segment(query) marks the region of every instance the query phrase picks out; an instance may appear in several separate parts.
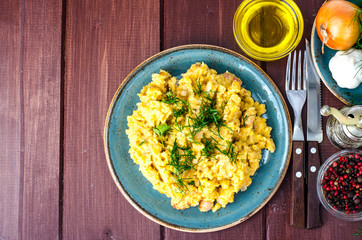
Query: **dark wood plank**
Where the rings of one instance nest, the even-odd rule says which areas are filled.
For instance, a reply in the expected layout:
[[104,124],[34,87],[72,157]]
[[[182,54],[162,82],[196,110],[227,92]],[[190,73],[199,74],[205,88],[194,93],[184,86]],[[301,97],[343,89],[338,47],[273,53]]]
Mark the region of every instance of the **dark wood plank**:
[[[353,233],[356,232],[360,223],[356,222],[347,222],[339,220],[331,215],[321,206],[322,227],[309,230],[296,228],[289,225],[290,205],[290,186],[291,180],[289,170],[282,185],[270,202],[266,210],[266,238],[271,239],[354,239]],[[319,8],[324,1],[320,0],[305,1],[297,0],[296,2],[301,10],[304,17],[305,28],[303,38],[297,49],[305,49],[304,38],[310,40],[310,36],[313,22]],[[277,85],[286,99],[284,88],[286,58],[273,62],[266,63],[266,70]],[[338,151],[329,141],[325,133],[325,129],[327,118],[322,118],[323,124],[324,140],[320,147],[321,162],[323,163],[329,156]],[[322,84],[322,104],[327,104],[339,108],[344,104],[330,93],[326,87]],[[304,109],[304,113],[303,126],[306,126],[306,109]],[[293,117],[293,110],[289,108],[292,119]]]
[[160,239],[160,226],[138,213],[124,198],[113,181],[106,163],[103,144],[103,128],[108,106],[119,85],[127,74],[142,61],[159,51],[160,42],[159,0],[147,1],[140,0],[132,1],[106,1],[102,0],[92,1],[83,0],[79,1],[69,0],[67,4],[66,31],[66,71],[65,94],[64,176],[64,212],[63,235],[65,239]]
[[60,148],[61,74],[61,47],[62,1],[58,0],[52,1],[38,0],[36,1],[23,1],[24,14],[23,63],[23,94],[24,114],[23,118],[24,148],[23,170],[24,172],[22,198],[22,239],[58,239],[59,235],[59,182]]
[[185,1],[170,0],[164,2],[164,49],[186,44],[210,44],[228,48],[235,51],[241,52],[234,39],[232,26],[234,14],[240,2],[235,0],[220,1],[216,0],[198,1],[189,0]]
[[252,240],[263,239],[265,230],[264,224],[265,212],[264,208],[263,208],[253,216],[246,221],[227,229],[215,232],[207,233],[194,233],[182,232],[166,228],[165,229],[165,240],[175,240],[173,239],[182,240],[190,240],[195,239],[200,240],[221,239],[248,239]]
[[0,235],[1,239],[57,239],[59,232],[59,197],[59,164],[60,104],[60,97],[61,75],[60,71],[61,51],[61,1],[34,1],[30,2],[20,1],[2,1],[0,8],[1,42],[0,53],[1,125],[0,131],[1,165],[2,173],[0,177]]
[[[174,0],[170,1],[165,1],[164,10],[164,17],[165,21],[164,30],[164,49],[176,46],[187,44],[197,44],[195,43],[210,44],[220,46],[236,51],[243,54],[237,45],[234,39],[232,26],[233,16],[240,2],[232,0],[224,1],[211,0],[203,1],[181,1]],[[181,232],[165,228],[165,239],[199,239],[262,239],[265,231],[264,224],[264,208],[248,220],[231,228],[221,231],[210,233],[197,234]]]
[[21,101],[20,97],[21,81],[21,77],[20,73],[21,67],[20,63],[21,55],[21,5],[20,1],[0,1],[0,98],[0,167],[1,171],[0,178],[0,239],[20,239],[19,216],[21,212],[19,204],[21,183],[21,140]]

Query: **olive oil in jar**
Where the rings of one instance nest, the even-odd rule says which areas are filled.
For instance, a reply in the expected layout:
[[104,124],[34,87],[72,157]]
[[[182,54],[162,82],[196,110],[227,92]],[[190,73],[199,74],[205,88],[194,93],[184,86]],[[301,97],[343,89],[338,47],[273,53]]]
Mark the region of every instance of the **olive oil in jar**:
[[234,34],[243,50],[250,55],[258,55],[263,54],[267,57],[290,50],[291,47],[295,47],[294,43],[297,42],[298,34],[301,35],[303,30],[303,23],[299,22],[293,7],[289,3],[292,1],[274,0],[255,0],[250,2],[244,6],[240,13],[236,13],[237,18],[234,21]]

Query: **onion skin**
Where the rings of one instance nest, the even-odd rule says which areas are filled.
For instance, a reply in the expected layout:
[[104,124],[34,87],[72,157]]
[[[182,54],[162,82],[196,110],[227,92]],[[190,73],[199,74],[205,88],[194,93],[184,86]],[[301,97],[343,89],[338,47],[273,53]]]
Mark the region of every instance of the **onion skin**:
[[[332,0],[324,3],[319,10],[316,17],[316,29],[319,37],[324,44],[330,48],[336,50],[346,50],[352,47],[357,41],[361,33],[358,21],[355,17],[356,11],[360,10],[359,7],[352,3],[342,0]],[[359,16],[361,19],[361,14]],[[322,51],[323,53],[323,46]]]

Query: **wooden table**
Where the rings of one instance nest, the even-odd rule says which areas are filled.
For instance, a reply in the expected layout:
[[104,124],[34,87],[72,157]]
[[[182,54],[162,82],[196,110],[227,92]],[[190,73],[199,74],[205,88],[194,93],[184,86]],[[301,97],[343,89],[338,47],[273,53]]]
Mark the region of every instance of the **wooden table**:
[[[211,0],[205,1],[183,0],[122,0],[118,1],[102,0],[1,0],[0,5],[0,229],[0,240],[21,239],[197,239],[351,239],[361,223],[342,222],[321,209],[323,226],[314,230],[297,229],[289,225],[289,194],[290,178],[288,173],[280,188],[268,204],[249,220],[229,229],[213,233],[193,234],[168,229],[149,220],[134,209],[125,199],[114,184],[106,164],[102,138],[104,122],[108,106],[116,90],[126,75],[145,59],[165,49],[185,44],[202,43],[221,46],[241,53],[233,37],[232,28],[233,15],[241,0]],[[314,17],[323,0],[296,0],[305,18],[304,37],[309,39]],[[256,62],[270,75],[284,95],[284,75],[286,63],[286,58],[273,62]],[[344,105],[323,86],[322,90],[323,102],[338,108]],[[336,150],[325,136],[321,149],[322,162]],[[304,49],[303,40],[298,48]]]

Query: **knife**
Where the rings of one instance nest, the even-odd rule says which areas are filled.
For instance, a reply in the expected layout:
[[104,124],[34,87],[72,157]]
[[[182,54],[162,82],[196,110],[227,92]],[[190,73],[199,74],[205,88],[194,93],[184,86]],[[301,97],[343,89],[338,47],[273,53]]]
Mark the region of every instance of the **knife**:
[[307,172],[307,225],[306,223],[307,229],[315,228],[321,226],[320,214],[319,209],[320,203],[317,194],[317,176],[320,165],[319,148],[318,143],[321,143],[323,139],[323,133],[321,123],[321,117],[320,110],[321,106],[320,79],[317,73],[312,60],[309,42],[306,39],[306,55],[307,59],[306,63],[307,101],[307,144],[308,160],[306,172]]

